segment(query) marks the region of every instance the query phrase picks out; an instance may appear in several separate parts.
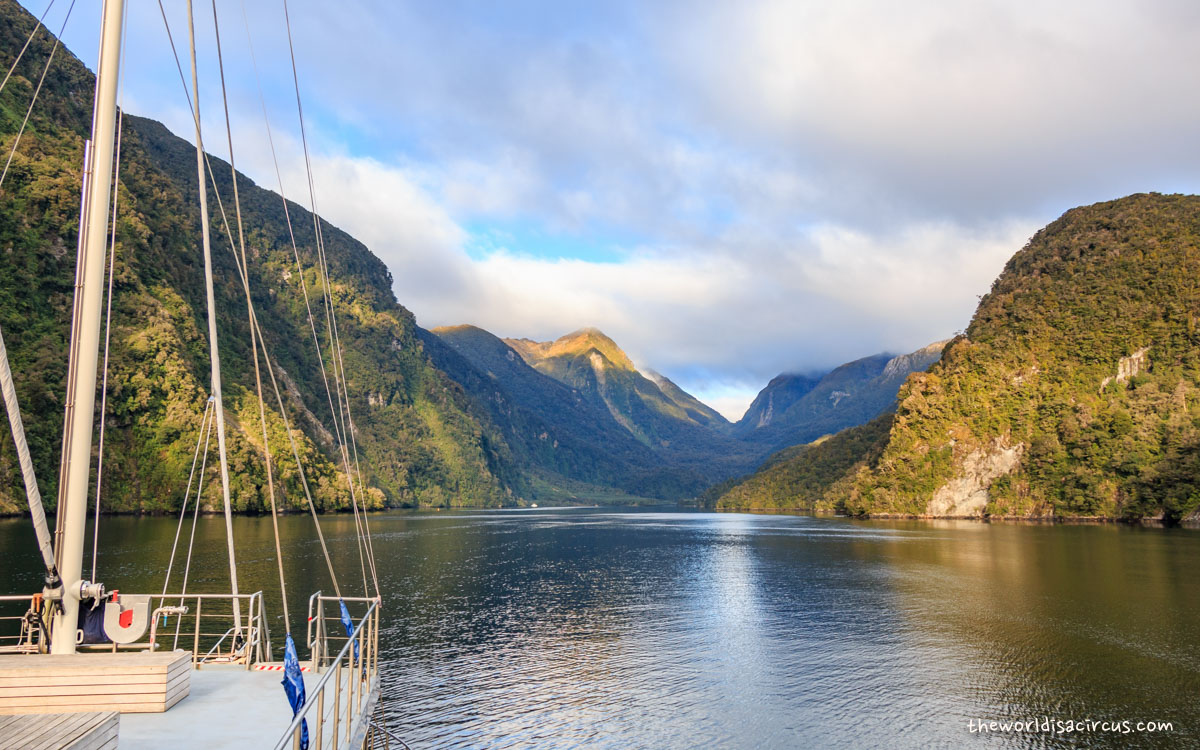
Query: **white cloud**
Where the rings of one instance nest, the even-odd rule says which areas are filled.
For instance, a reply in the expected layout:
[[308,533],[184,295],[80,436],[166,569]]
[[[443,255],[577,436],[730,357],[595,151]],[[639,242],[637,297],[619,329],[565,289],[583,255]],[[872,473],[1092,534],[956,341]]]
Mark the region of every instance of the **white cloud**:
[[[744,407],[763,383],[777,372],[820,370],[879,350],[911,350],[966,326],[978,295],[984,293],[1008,257],[1034,232],[1036,225],[1015,220],[981,228],[942,222],[917,223],[891,233],[875,234],[848,227],[823,224],[796,234],[785,243],[770,235],[732,233],[703,246],[641,247],[619,262],[540,258],[501,248],[474,260],[463,250],[467,235],[410,173],[375,161],[340,155],[318,155],[315,162],[323,213],[329,220],[366,242],[393,269],[397,296],[427,326],[473,322],[500,335],[549,339],[583,326],[598,326],[615,338],[639,364],[657,368],[684,386],[708,395],[730,413]],[[301,172],[293,172],[284,180],[295,187],[303,185]]]
[[[729,408],[779,371],[820,369],[876,351],[912,349],[961,329],[1006,259],[1039,227],[1071,206],[1144,190],[1197,190],[1200,171],[1200,99],[1189,95],[1200,60],[1200,11],[1185,0],[1030,1],[856,0],[837,2],[518,3],[497,14],[486,3],[333,4],[294,0],[293,17],[322,214],[367,243],[393,270],[398,298],[426,325],[472,322],[502,334],[548,338],[588,324],[607,330],[633,357]],[[190,128],[156,7],[130,8],[131,37],[147,41],[147,51],[129,50],[125,74],[130,111],[166,120],[187,138]],[[289,198],[308,203],[296,143],[282,136],[296,113],[277,8],[248,4],[258,58],[282,152]],[[589,246],[598,237],[627,237],[615,263],[536,257],[497,230],[487,240],[507,246],[483,254],[467,228],[523,225]],[[221,8],[234,116],[259,117],[239,15]],[[239,152],[238,163],[266,187],[276,183],[260,136],[248,120],[237,129],[255,145]],[[202,83],[210,113],[216,114],[211,39],[201,22]],[[94,25],[83,23],[77,52],[94,53]],[[178,42],[184,25],[172,7]]]
[[695,116],[737,141],[795,157],[853,195],[849,206],[833,199],[828,207],[868,220],[868,212],[902,206],[904,211],[932,216],[998,215],[1044,211],[1046,197],[1078,202],[1115,197],[1115,191],[1147,188],[1136,177],[1156,177],[1165,171],[1197,171],[1200,151],[1191,135],[1200,123],[1200,100],[1178,94],[1192,88],[1192,73],[1200,62],[1200,12],[1185,2],[1012,2],[1008,0],[973,2],[857,0],[835,3],[798,3],[781,0],[748,0],[742,3],[677,4],[656,20],[664,42],[662,56],[698,111]]

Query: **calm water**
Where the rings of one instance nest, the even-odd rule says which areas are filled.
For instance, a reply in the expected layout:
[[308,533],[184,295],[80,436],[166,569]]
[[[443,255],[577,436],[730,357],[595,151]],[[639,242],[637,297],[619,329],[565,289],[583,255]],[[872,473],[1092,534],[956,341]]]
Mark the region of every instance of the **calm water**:
[[[1094,526],[1029,526],[968,523],[860,522],[829,518],[579,509],[373,515],[384,605],[384,680],[391,725],[417,748],[655,748],[1200,746],[1200,531]],[[99,578],[126,591],[159,591],[176,522],[159,518],[103,518]],[[315,588],[331,589],[308,518],[284,518],[292,618],[302,634],[303,602]],[[244,518],[236,521],[243,590],[264,589],[283,630],[268,519]],[[1064,721],[1171,721],[1175,730],[1157,734],[1104,732],[971,734],[968,721],[1043,718]],[[40,586],[36,554],[27,520],[0,521],[0,590],[31,591]],[[199,522],[192,588],[227,589],[222,522],[214,518]],[[351,518],[322,519],[346,593],[362,593]]]

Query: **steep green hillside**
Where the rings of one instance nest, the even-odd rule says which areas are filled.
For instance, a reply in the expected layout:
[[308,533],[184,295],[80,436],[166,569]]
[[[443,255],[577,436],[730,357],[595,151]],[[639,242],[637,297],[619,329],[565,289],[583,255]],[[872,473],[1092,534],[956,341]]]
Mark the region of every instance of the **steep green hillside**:
[[941,340],[906,355],[877,354],[841,365],[813,383],[810,377],[784,374],[776,378],[761,392],[744,417],[735,426],[735,434],[746,440],[775,448],[802,444],[865,422],[894,409],[899,388],[910,373],[924,370],[937,361],[946,342]]
[[[208,391],[208,357],[193,147],[152,121],[126,115],[122,145],[117,258],[107,422],[104,508],[125,511],[163,511],[179,504]],[[411,314],[394,301],[388,269],[355,239],[327,224],[323,226],[366,482],[372,486],[371,504],[479,505],[505,503],[521,484],[502,434],[474,415],[462,390],[432,366],[421,345]],[[56,488],[79,204],[79,175],[95,80],[77,58],[60,48],[0,196],[0,316],[43,493],[53,503]],[[348,502],[331,435],[332,418],[308,324],[280,197],[239,176],[254,300],[300,440],[311,484],[323,508],[344,508]],[[261,511],[267,504],[244,299],[216,201],[210,192],[215,271],[235,503],[239,510]],[[0,97],[0,146],[7,155],[52,41],[42,31]],[[11,0],[0,0],[0,69],[8,70],[35,21]],[[23,509],[24,496],[10,439],[0,440],[0,513]],[[314,269],[313,217],[299,206],[289,204],[310,293],[319,301],[323,287]],[[280,463],[286,504],[296,508],[304,499],[277,413],[270,425],[273,454]],[[212,164],[225,205],[232,200],[229,165],[214,158]],[[323,314],[317,318],[324,345]]]
[[855,512],[929,515],[1090,516],[1134,518],[1161,516],[1170,521],[1194,515],[1200,503],[1200,203],[1198,197],[1149,194],[1073,209],[1038,233],[1008,264],[980,305],[966,333],[949,344],[940,363],[906,383],[887,447],[873,469],[862,471],[847,504]]
[[885,414],[865,424],[850,428],[808,444],[787,448],[772,455],[754,474],[721,484],[708,491],[702,499],[704,505],[724,510],[799,510],[827,512],[844,509],[843,504],[859,469],[877,460],[886,444],[893,416]]

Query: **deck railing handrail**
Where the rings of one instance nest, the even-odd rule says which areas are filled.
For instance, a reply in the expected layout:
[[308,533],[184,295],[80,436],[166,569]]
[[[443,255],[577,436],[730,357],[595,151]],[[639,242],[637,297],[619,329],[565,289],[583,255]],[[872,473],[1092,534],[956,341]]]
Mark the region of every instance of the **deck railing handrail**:
[[[314,719],[315,727],[310,725],[311,749],[324,750],[326,692],[332,692],[333,706],[331,744],[330,750],[350,746],[355,727],[354,722],[357,713],[367,714],[362,711],[366,697],[364,693],[371,688],[378,674],[379,598],[345,598],[345,600],[369,602],[369,606],[352,631],[341,650],[307,695],[306,703],[295,714],[291,723],[277,744],[274,750],[285,750],[290,746],[299,748],[301,723],[306,719]],[[323,598],[318,591],[310,600],[310,604]],[[343,663],[348,671],[346,679],[342,679]]]
[[342,635],[340,627],[331,634],[327,629],[326,622],[340,622],[340,611],[329,617],[325,612],[324,604],[333,602],[358,603],[379,602],[379,597],[361,596],[326,596],[319,590],[309,597],[306,624],[306,643],[309,648],[310,658],[310,668],[318,672],[324,665],[324,661],[330,651],[329,641],[348,641],[348,636]]
[[[205,623],[211,624],[215,620],[231,621],[231,610],[213,609],[212,602],[240,602],[246,605],[248,615],[242,629],[244,643],[238,648],[229,645],[229,661],[245,665],[248,670],[256,663],[270,660],[271,654],[269,627],[263,604],[263,593],[259,592],[234,594],[224,593],[148,594],[151,618],[146,635],[131,644],[89,644],[81,647],[85,650],[156,650],[169,638],[173,639],[172,648],[182,645],[191,648],[195,665],[216,661],[210,647],[215,637],[221,643],[231,630],[223,627],[215,631],[204,629]],[[41,644],[41,634],[34,638],[23,629],[16,635],[0,634],[0,645],[13,642],[14,646],[3,646],[3,650],[28,650]],[[30,603],[38,598],[37,594],[0,595],[0,604],[19,602]],[[179,618],[173,633],[156,626],[158,617],[168,618],[173,616]],[[178,627],[185,617],[190,617],[194,626],[185,633],[191,644],[179,644],[180,637],[185,635]],[[23,615],[0,615],[0,624],[22,622],[27,618]],[[173,609],[182,602],[187,610],[186,614],[173,611],[160,613],[161,608]],[[132,596],[126,591],[121,597]],[[28,640],[27,648],[21,647]]]
[[[19,615],[0,615],[0,623],[20,623],[18,630],[15,634],[0,632],[0,651],[7,652],[35,652],[40,646],[44,635],[40,628],[26,627],[26,612]],[[0,596],[0,603],[11,602],[21,602],[29,605],[39,596],[40,592],[36,594],[6,595]],[[0,627],[8,628],[7,624]]]

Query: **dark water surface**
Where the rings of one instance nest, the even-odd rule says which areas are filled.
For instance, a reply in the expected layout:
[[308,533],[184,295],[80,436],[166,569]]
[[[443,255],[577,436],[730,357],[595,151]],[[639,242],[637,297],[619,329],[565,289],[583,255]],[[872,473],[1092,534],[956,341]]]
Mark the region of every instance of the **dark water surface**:
[[[1200,531],[1106,526],[989,525],[969,522],[865,522],[813,517],[577,509],[372,515],[384,604],[382,644],[389,723],[417,750],[421,748],[521,748],[1062,747],[1200,747]],[[176,522],[161,518],[104,518],[98,578],[125,591],[159,592]],[[293,625],[303,635],[304,602],[313,590],[332,588],[308,517],[283,519]],[[277,641],[283,629],[269,519],[236,519],[242,589],[265,591]],[[35,546],[27,520],[0,521],[0,590],[16,593],[40,587]],[[222,521],[200,519],[191,590],[228,589]],[[351,517],[323,518],[345,594],[363,591]],[[969,721],[1044,719],[1063,729],[1068,721],[1130,722],[1135,731],[971,733]],[[1171,732],[1137,732],[1138,721],[1173,721]]]

